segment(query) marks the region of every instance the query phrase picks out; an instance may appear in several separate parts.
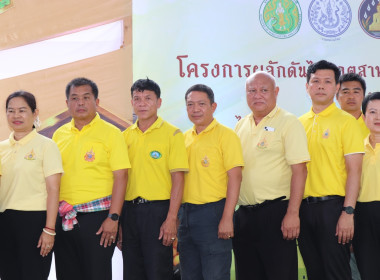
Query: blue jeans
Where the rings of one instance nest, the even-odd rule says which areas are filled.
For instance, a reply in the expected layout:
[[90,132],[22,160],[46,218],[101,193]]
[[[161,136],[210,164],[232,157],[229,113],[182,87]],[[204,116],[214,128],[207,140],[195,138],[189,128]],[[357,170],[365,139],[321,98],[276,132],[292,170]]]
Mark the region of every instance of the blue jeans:
[[225,199],[219,201],[200,205],[186,203],[181,206],[179,213],[180,224],[178,234],[178,247],[180,260],[181,274],[182,280],[230,280],[230,276],[232,241],[230,240],[218,239],[218,226],[223,213],[225,203]]

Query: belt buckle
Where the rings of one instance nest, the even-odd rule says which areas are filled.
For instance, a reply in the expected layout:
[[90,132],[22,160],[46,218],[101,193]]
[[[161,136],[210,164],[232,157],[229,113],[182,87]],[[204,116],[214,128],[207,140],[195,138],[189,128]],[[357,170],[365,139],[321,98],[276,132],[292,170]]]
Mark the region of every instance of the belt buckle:
[[132,200],[132,204],[137,204],[137,205],[141,203],[142,202],[141,198],[142,199],[141,197],[138,197]]
[[149,202],[149,201],[141,197],[136,198],[134,201],[133,199],[133,203],[138,205],[139,204],[143,204]]

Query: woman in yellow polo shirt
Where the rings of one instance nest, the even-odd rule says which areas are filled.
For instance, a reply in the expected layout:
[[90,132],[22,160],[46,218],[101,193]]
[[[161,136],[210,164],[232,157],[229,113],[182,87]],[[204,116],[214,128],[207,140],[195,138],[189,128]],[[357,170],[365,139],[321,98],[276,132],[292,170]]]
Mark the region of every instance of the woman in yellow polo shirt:
[[61,173],[63,172],[60,153],[57,146],[52,140],[37,133],[34,124],[38,118],[38,111],[35,98],[32,94],[24,91],[17,91],[8,96],[6,100],[6,117],[12,132],[7,140],[0,142],[1,177],[0,194],[0,276],[2,280],[15,279],[23,280],[30,279],[47,279],[49,274],[52,255],[50,253],[54,244],[55,226],[58,209],[59,189]]
[[353,247],[359,270],[362,279],[370,280],[375,279],[379,279],[380,275],[380,182],[380,92],[376,92],[366,96],[363,102],[362,106],[365,122],[370,131],[370,135],[364,140],[365,148],[365,154],[363,158],[361,185],[355,215],[356,220],[355,231],[353,242]]

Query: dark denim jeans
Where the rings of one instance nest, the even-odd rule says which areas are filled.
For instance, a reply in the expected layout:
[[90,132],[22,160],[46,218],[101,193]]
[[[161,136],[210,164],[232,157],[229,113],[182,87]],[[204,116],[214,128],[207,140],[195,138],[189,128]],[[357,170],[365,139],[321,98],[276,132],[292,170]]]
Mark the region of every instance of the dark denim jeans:
[[181,272],[182,280],[230,280],[230,272],[232,253],[232,240],[218,239],[218,226],[223,213],[225,203],[225,199],[219,201],[200,205],[186,203],[181,206],[179,213],[180,224],[178,234],[178,247],[180,259]]

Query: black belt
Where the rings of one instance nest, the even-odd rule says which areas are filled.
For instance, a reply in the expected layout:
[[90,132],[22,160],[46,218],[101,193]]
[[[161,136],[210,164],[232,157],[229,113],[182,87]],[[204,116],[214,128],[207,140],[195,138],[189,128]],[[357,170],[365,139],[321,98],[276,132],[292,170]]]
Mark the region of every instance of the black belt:
[[282,200],[286,198],[286,196],[283,196],[276,198],[272,200],[266,200],[263,202],[259,204],[249,205],[241,205],[240,207],[252,209],[258,209],[262,207],[266,206],[275,202],[278,201]]
[[316,197],[308,197],[303,200],[305,201],[309,204],[317,203],[331,200],[340,198],[344,198],[342,196],[334,195],[328,195],[330,196]]
[[134,204],[138,204],[153,203],[158,202],[165,202],[170,200],[147,200],[143,198],[139,197],[138,197],[134,199],[129,201],[125,201],[128,203]]

